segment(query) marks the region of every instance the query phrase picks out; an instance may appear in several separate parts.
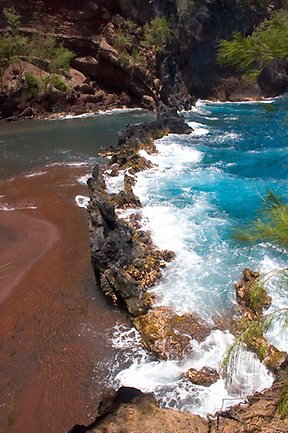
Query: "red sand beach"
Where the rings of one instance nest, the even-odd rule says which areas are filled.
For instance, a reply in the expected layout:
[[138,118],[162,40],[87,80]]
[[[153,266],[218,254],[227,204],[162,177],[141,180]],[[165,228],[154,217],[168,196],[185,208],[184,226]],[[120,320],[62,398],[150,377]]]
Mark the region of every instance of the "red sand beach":
[[[76,178],[89,171],[88,167],[60,167],[45,168],[46,173],[40,176],[26,177],[21,176],[1,183],[1,203],[22,210],[0,211],[0,338],[1,343],[0,362],[0,427],[6,432],[8,425],[12,433],[67,432],[75,423],[88,423],[95,414],[95,408],[100,394],[103,390],[101,383],[107,374],[113,353],[107,338],[109,332],[117,320],[124,321],[123,316],[115,309],[108,307],[105,301],[95,288],[94,278],[91,268],[86,211],[76,206],[74,198],[76,194],[87,194],[87,187],[76,182]],[[93,378],[93,370],[97,364],[98,368]]]

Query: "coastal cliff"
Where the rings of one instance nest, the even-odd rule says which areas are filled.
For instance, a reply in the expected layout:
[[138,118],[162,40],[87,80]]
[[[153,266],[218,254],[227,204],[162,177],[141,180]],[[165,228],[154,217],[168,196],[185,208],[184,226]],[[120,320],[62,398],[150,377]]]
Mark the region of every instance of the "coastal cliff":
[[[23,117],[49,112],[61,112],[70,111],[75,114],[120,106],[139,106],[144,108],[153,109],[161,102],[179,109],[189,109],[197,98],[227,99],[258,98],[279,94],[284,89],[274,79],[278,66],[266,71],[257,84],[241,80],[241,74],[227,68],[220,67],[215,60],[219,39],[229,39],[235,31],[247,36],[266,18],[283,5],[281,0],[269,2],[245,2],[238,0],[180,1],[172,0],[166,1],[154,0],[149,3],[143,0],[91,0],[82,4],[65,0],[60,3],[50,0],[28,0],[24,3],[17,1],[5,1],[5,7],[13,7],[21,17],[21,31],[30,38],[36,32],[40,34],[54,34],[58,42],[74,52],[75,56],[71,63],[72,69],[64,79],[69,91],[65,95],[55,92],[47,96],[39,95],[32,101],[19,101],[19,94],[15,95],[14,101],[7,101],[1,93],[2,116],[7,117],[22,114]],[[5,20],[0,16],[0,28],[5,29]],[[14,72],[10,71],[6,80],[10,81]],[[285,69],[281,64],[281,75]],[[37,70],[33,69],[32,73],[37,74]]]

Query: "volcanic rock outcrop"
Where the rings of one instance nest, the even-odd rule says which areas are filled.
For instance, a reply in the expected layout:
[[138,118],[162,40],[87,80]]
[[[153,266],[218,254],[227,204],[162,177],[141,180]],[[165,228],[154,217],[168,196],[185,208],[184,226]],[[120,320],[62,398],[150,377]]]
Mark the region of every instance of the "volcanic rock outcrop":
[[[145,314],[152,305],[152,298],[147,292],[147,288],[153,285],[161,276],[161,268],[165,267],[165,263],[173,258],[173,253],[168,251],[161,251],[154,247],[149,233],[139,230],[139,222],[132,219],[130,223],[117,217],[115,209],[140,206],[140,200],[134,195],[132,187],[133,180],[122,172],[133,174],[151,166],[146,159],[138,155],[141,149],[150,153],[156,150],[153,140],[160,138],[169,133],[178,133],[189,134],[192,130],[185,122],[183,117],[177,114],[176,110],[163,108],[158,111],[157,119],[149,124],[142,124],[134,126],[128,126],[120,135],[118,145],[113,151],[113,156],[104,167],[94,169],[89,183],[91,198],[88,208],[89,215],[92,252],[92,261],[97,281],[104,294],[120,305],[124,306],[131,316],[139,316]],[[120,173],[123,177],[123,183],[124,189],[117,194],[108,194],[105,182],[105,176],[114,176]]]

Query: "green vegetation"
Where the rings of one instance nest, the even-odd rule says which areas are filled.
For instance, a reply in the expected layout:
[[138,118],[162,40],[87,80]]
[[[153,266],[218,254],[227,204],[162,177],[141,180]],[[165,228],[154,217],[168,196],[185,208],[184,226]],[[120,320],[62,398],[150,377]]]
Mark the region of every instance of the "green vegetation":
[[268,191],[267,196],[263,200],[263,205],[258,214],[258,218],[250,225],[237,230],[234,235],[235,240],[240,241],[238,242],[253,243],[267,241],[283,249],[288,248],[288,204],[277,194],[271,191]]
[[142,48],[134,48],[137,44],[137,40],[133,34],[137,29],[137,24],[131,20],[128,19],[122,23],[119,27],[116,32],[115,41],[115,46],[119,54],[119,61],[122,66],[137,65],[144,67],[147,67],[147,60]]
[[115,42],[116,48],[119,52],[121,52],[126,51],[131,49],[133,46],[133,37],[123,29],[119,28],[116,34]]
[[[162,17],[156,17],[149,23],[145,24],[141,43],[135,48],[138,43],[135,36],[133,34],[137,29],[137,24],[130,20],[123,21],[116,32],[115,41],[115,46],[119,54],[119,61],[122,66],[134,65],[138,65],[146,68],[148,57],[163,52],[171,34],[171,29],[167,20]],[[149,51],[148,56],[144,51]]]
[[14,414],[14,403],[13,398],[12,396],[9,404],[7,407],[6,420],[6,428],[0,429],[0,433],[10,433],[13,429],[15,423]]
[[251,7],[251,5],[256,6],[254,7],[265,9],[271,4],[271,0],[237,0],[237,2],[240,6],[245,7]]
[[229,364],[230,368],[236,361],[240,350],[243,346],[243,344],[250,349],[254,350],[262,362],[264,358],[269,345],[262,336],[271,329],[272,325],[277,321],[283,330],[288,328],[288,307],[269,314],[264,317],[260,317],[256,319],[249,320],[246,328],[235,340],[229,348],[222,361],[222,367],[225,373]]
[[162,53],[168,41],[171,34],[171,30],[167,21],[164,17],[155,17],[150,23],[144,26],[144,33],[142,45],[146,48],[154,48],[157,53]]
[[264,282],[260,282],[258,281],[253,284],[253,285],[250,292],[248,302],[248,306],[252,311],[257,312],[262,312],[263,308],[263,304],[264,306],[267,298],[267,294],[266,290],[264,286]]
[[[17,65],[19,72],[19,84],[24,78],[26,88],[35,91],[38,89],[46,90],[49,83],[55,87],[55,88],[66,92],[67,88],[63,81],[55,76],[61,72],[68,70],[70,66],[70,62],[74,56],[73,52],[65,48],[62,43],[60,45],[52,35],[42,35],[36,34],[30,39],[23,35],[20,29],[21,18],[14,8],[4,8],[3,13],[7,25],[7,29],[3,36],[0,37],[0,66],[1,88],[3,88],[3,74],[10,65]],[[48,74],[48,80],[46,73],[44,81],[41,76],[42,87],[37,79],[30,74],[24,74],[24,64],[23,60],[29,62],[39,67]]]
[[2,81],[4,72],[9,66],[19,62],[21,59],[21,57],[27,55],[27,49],[28,41],[27,37],[23,36],[19,30],[20,22],[21,21],[20,17],[13,8],[4,8],[3,13],[5,20],[7,24],[7,29],[5,33],[0,38],[0,69],[1,89],[3,84]]
[[278,407],[278,409],[280,416],[282,419],[287,417],[288,415],[288,374],[286,370],[286,379],[284,383],[283,389],[281,395],[280,401]]
[[[255,352],[261,361],[264,361],[267,366],[271,368],[276,368],[280,366],[283,361],[282,354],[265,340],[265,335],[276,321],[281,330],[288,329],[288,308],[282,308],[265,315],[262,314],[262,310],[266,297],[265,283],[272,277],[276,275],[282,284],[287,288],[288,284],[287,281],[288,268],[286,267],[269,274],[261,281],[252,286],[248,302],[248,306],[253,312],[253,314],[244,315],[237,323],[237,328],[240,329],[240,334],[235,340],[228,350],[222,362],[222,368],[225,375],[234,369],[239,359],[239,352],[243,346]],[[276,193],[268,191],[267,195],[263,200],[263,207],[259,210],[257,219],[250,226],[240,230],[237,230],[235,238],[242,242],[254,243],[264,241],[270,242],[276,246],[287,250],[288,244],[288,204]],[[286,378],[283,384],[283,388],[278,408],[279,413],[282,418],[288,416],[288,378],[286,369]]]
[[46,71],[49,75],[40,76],[43,84],[44,91],[47,90],[48,86],[51,86],[61,91],[66,91],[67,87],[63,81],[58,77],[58,73],[69,70],[70,62],[74,58],[74,53],[63,46],[63,44],[58,44],[55,37],[51,35],[44,36],[38,34],[33,36],[30,42],[30,51],[29,59],[31,63],[33,63]]
[[25,73],[24,77],[24,84],[22,90],[21,99],[24,100],[29,100],[36,96],[39,91],[40,87],[40,83],[34,75],[30,73]]
[[63,82],[65,81],[61,80],[59,76],[55,74],[51,74],[51,75],[43,77],[42,80],[46,89],[47,89],[49,85],[55,89],[60,91],[62,92],[66,92],[67,90],[67,85]]
[[222,66],[234,67],[238,70],[252,74],[252,76],[257,77],[267,63],[275,59],[283,59],[288,60],[288,12],[283,10],[279,10],[269,19],[267,19],[254,30],[252,35],[245,37],[238,33],[234,33],[231,40],[221,40],[219,43],[217,58],[218,63]]
[[137,29],[141,36],[141,29],[137,28],[137,24],[131,20],[125,20],[119,25],[115,35],[115,46],[119,54],[119,61],[122,66],[129,66],[137,65],[144,68],[147,68],[148,62],[153,63],[154,56],[159,53],[163,53],[170,36],[172,35],[173,22],[169,24],[165,18],[161,17],[155,17],[150,23],[146,23],[142,31],[142,39],[140,44],[136,36]]

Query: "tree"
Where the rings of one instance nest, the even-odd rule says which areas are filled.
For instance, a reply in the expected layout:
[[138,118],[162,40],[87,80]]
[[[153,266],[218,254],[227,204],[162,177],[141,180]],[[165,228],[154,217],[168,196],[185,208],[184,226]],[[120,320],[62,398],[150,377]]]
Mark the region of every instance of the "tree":
[[49,85],[52,84],[60,80],[58,76],[59,72],[64,71],[64,72],[69,70],[71,60],[75,56],[73,52],[63,46],[63,44],[58,44],[56,38],[52,35],[45,35],[34,34],[30,42],[29,57],[30,61],[46,71],[49,75],[41,76],[45,91]]
[[157,53],[163,52],[166,45],[170,36],[171,32],[169,25],[167,21],[164,17],[160,17],[158,16],[151,21],[150,24],[146,24],[144,27],[144,36],[143,45],[146,48],[155,48]]
[[1,88],[3,87],[3,73],[9,66],[20,62],[21,58],[27,54],[28,38],[21,34],[19,28],[21,21],[20,15],[16,12],[14,8],[4,8],[3,13],[6,23],[7,29],[3,36],[0,37],[0,66]]
[[7,30],[0,39],[0,64],[1,88],[3,88],[3,74],[9,65],[14,64],[18,64],[20,69],[19,76],[19,82],[23,77],[24,70],[20,66],[24,64],[21,60],[26,60],[43,69],[48,72],[48,76],[41,78],[43,83],[44,90],[46,90],[49,84],[58,83],[59,90],[64,89],[63,82],[62,85],[58,76],[59,72],[69,70],[71,59],[74,57],[74,53],[57,42],[56,38],[52,35],[43,35],[36,33],[29,39],[21,33],[20,28],[21,18],[14,8],[7,8],[2,11],[7,25]]
[[222,66],[234,67],[238,70],[245,72],[252,72],[255,76],[259,75],[263,68],[271,61],[277,59],[281,59],[288,60],[288,12],[284,10],[279,10],[269,19],[267,19],[255,29],[251,35],[246,37],[238,33],[234,33],[231,40],[220,40],[218,47],[217,58],[218,63]]
[[262,200],[262,206],[258,212],[258,217],[250,225],[236,230],[234,237],[238,242],[253,243],[266,241],[270,242],[283,250],[288,248],[288,205],[283,198],[273,191],[268,191],[266,196]]

